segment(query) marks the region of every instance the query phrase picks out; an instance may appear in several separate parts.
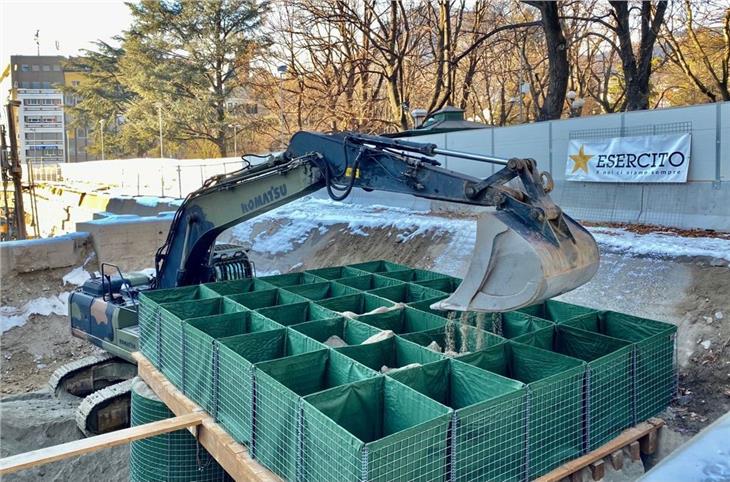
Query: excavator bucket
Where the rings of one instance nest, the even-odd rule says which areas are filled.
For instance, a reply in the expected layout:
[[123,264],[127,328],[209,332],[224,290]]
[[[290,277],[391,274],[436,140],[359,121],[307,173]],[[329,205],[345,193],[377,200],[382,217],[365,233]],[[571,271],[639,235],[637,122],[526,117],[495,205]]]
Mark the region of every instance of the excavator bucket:
[[568,216],[561,214],[571,235],[558,235],[556,240],[551,240],[541,232],[536,231],[515,215],[505,211],[484,212],[478,219],[476,246],[466,276],[458,288],[450,297],[431,306],[433,309],[446,310],[488,312],[504,312],[535,304],[574,289],[588,282],[596,272],[599,262],[598,246],[590,233]]

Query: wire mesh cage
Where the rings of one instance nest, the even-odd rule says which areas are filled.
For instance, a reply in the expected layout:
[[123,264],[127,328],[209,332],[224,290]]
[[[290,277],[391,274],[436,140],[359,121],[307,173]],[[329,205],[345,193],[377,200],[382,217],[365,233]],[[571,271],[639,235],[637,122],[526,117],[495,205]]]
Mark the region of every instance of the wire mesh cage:
[[[179,481],[220,482],[232,480],[223,469],[185,428],[177,431],[131,442],[130,453],[130,481],[135,482]],[[141,379],[135,379],[132,388],[131,426],[137,426],[169,418],[174,415]]]

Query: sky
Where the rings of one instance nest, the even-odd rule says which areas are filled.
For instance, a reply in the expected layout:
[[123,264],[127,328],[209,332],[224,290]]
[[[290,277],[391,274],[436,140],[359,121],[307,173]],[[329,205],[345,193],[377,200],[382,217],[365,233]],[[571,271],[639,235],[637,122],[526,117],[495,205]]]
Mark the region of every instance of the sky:
[[9,62],[9,56],[18,54],[27,55],[36,55],[35,32],[39,29],[40,55],[77,55],[80,49],[93,48],[92,41],[99,39],[107,41],[127,27],[132,22],[129,10],[122,0],[0,0],[0,62],[3,67]]

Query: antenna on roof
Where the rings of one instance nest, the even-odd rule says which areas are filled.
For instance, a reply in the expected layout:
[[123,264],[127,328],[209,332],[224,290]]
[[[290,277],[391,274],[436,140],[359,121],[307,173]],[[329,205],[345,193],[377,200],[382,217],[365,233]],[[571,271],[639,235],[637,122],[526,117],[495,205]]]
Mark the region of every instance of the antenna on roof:
[[60,43],[57,39],[55,42],[55,47],[57,51],[60,51]]
[[40,56],[39,36],[39,30],[36,30],[36,32],[34,38],[35,42],[37,46],[37,55]]

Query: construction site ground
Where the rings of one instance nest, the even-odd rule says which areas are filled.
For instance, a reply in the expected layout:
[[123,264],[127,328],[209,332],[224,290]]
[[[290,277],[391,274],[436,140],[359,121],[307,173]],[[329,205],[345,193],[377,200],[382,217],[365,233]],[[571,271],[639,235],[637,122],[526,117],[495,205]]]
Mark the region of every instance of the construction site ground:
[[[592,227],[601,248],[601,266],[595,278],[586,285],[562,297],[567,301],[602,309],[609,309],[678,324],[679,394],[670,408],[660,415],[666,422],[656,459],[661,458],[730,409],[730,240],[725,236],[705,233],[699,238],[684,233]],[[221,241],[250,242],[258,276],[381,258],[463,277],[475,239],[475,218],[468,215],[444,214],[374,206],[366,207],[332,203],[328,201],[306,199],[267,214],[227,232]],[[2,386],[0,455],[5,456],[80,438],[73,419],[76,400],[57,400],[45,391],[48,378],[56,367],[94,352],[94,348],[70,335],[67,318],[62,312],[64,296],[81,280],[68,269],[15,274],[2,279],[2,316],[26,316],[22,322],[2,333]],[[43,468],[9,476],[4,480],[67,480],[72,471],[76,481],[103,478],[110,481],[128,480],[126,446],[73,461],[55,463]],[[59,300],[48,314],[30,314],[40,298]],[[607,475],[605,480],[634,480],[645,468],[640,465],[621,474]],[[151,267],[152,253],[140,253],[138,269]]]

